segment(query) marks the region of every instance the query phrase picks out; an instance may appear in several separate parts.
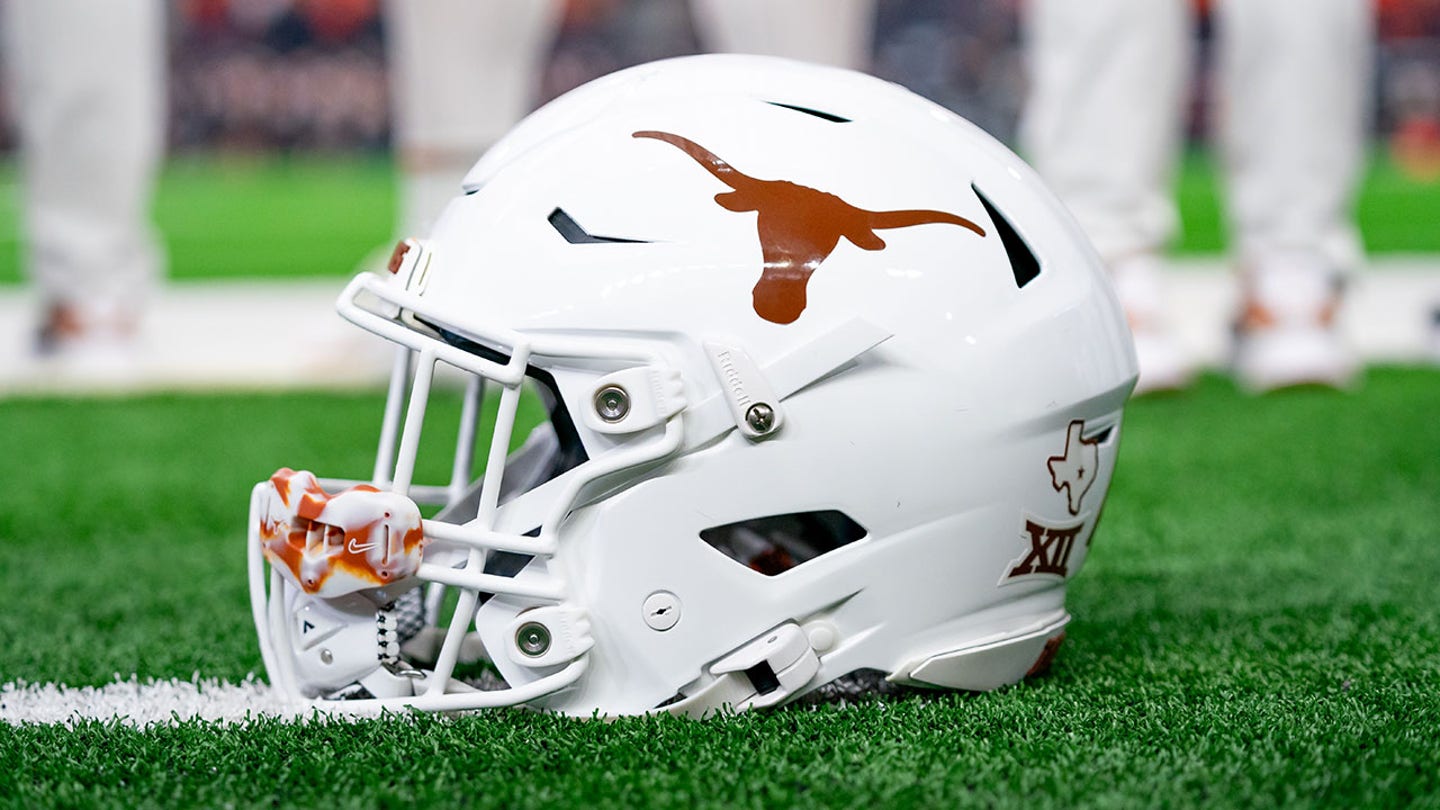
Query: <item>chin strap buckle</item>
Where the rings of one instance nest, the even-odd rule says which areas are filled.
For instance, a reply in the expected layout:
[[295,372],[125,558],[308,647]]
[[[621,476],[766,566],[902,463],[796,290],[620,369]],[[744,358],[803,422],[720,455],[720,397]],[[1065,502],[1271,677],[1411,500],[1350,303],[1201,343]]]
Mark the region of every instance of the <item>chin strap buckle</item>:
[[701,717],[713,710],[728,706],[737,711],[772,706],[783,702],[807,685],[819,670],[820,661],[805,632],[795,623],[787,622],[760,636],[712,664],[708,670],[716,679],[694,694],[663,708],[665,712]]

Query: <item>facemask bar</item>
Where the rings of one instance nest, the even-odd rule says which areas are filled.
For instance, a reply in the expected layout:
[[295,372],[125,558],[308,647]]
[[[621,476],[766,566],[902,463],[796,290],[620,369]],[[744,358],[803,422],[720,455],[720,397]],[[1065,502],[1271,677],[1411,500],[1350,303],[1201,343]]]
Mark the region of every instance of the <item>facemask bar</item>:
[[[411,484],[407,493],[417,504],[447,506],[454,503],[465,494],[470,484],[469,474],[474,458],[474,443],[480,408],[484,393],[484,377],[467,375],[452,472],[449,484],[444,487]],[[397,461],[396,449],[405,409],[405,393],[415,369],[416,351],[406,346],[396,346],[387,391],[386,403],[373,472],[369,483],[383,490],[391,490]],[[347,488],[363,482],[357,480],[327,477],[319,480],[328,489]]]
[[[537,537],[500,532],[494,528],[502,480],[525,373],[532,354],[662,368],[668,366],[658,354],[643,345],[618,340],[600,347],[595,342],[545,338],[531,339],[508,330],[471,331],[476,337],[511,351],[507,362],[502,364],[472,354],[394,320],[403,309],[440,324],[453,322],[426,302],[380,276],[361,274],[351,281],[336,304],[342,317],[397,344],[373,483],[420,501],[445,504],[465,495],[484,380],[503,386],[475,518],[464,525],[425,520],[422,529],[432,543],[464,549],[467,562],[462,569],[422,561],[415,576],[422,581],[458,588],[460,594],[432,673],[423,678],[424,691],[411,697],[319,702],[327,708],[353,711],[400,705],[429,710],[453,710],[520,704],[573,684],[584,672],[588,656],[584,653],[558,671],[532,682],[497,691],[452,691],[471,687],[451,680],[461,647],[473,619],[480,593],[514,596],[559,604],[567,601],[566,585],[556,576],[515,578],[482,573],[487,551],[505,551],[548,559],[556,551],[558,527],[588,483],[611,473],[663,459],[679,449],[684,434],[680,412],[665,420],[663,434],[623,449],[618,448],[571,471],[549,506]],[[436,363],[442,361],[473,375],[467,387],[451,482],[446,488],[411,486],[421,430]],[[290,631],[284,595],[291,584],[275,569],[270,570],[268,599],[264,585],[264,560],[256,536],[249,542],[252,603],[267,669],[288,694],[300,695],[290,655]],[[367,294],[378,299],[382,314],[360,305],[356,300]],[[408,380],[411,392],[401,420],[404,386]]]

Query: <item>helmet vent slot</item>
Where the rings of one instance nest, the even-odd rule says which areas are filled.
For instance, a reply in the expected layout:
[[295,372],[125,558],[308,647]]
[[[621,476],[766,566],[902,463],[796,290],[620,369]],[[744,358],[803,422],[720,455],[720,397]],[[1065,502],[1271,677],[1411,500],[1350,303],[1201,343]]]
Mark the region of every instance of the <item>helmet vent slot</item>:
[[779,102],[766,102],[773,106],[780,107],[812,116],[833,123],[849,123],[852,119],[847,118],[834,114],[806,107]]
[[972,185],[972,188],[989,215],[1001,240],[1010,262],[1012,271],[1017,288],[1023,288],[1040,274],[1041,269],[1038,259],[1028,245],[1004,216],[978,188]]
[[703,541],[736,562],[767,576],[775,576],[865,537],[867,533],[863,527],[845,514],[834,509],[763,517],[707,528],[699,533]]
[[1114,426],[1106,426],[1087,439],[1086,441],[1101,444],[1108,443],[1114,432]]
[[546,218],[553,228],[571,244],[647,243],[647,240],[643,240],[595,235],[588,232],[572,217],[562,209],[557,207]]

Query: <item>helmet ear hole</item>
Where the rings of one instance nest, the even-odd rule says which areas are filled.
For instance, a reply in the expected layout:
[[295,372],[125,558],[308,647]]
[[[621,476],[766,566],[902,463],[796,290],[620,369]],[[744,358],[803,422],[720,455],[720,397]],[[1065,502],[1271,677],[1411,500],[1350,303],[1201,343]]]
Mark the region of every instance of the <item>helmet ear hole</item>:
[[868,531],[844,513],[834,510],[823,510],[761,517],[709,528],[699,532],[703,541],[732,560],[766,576],[775,576],[865,537]]
[[972,185],[972,188],[989,215],[1006,252],[1017,288],[1022,288],[1039,276],[1041,269],[1039,261],[1029,246],[1008,220],[976,186]]

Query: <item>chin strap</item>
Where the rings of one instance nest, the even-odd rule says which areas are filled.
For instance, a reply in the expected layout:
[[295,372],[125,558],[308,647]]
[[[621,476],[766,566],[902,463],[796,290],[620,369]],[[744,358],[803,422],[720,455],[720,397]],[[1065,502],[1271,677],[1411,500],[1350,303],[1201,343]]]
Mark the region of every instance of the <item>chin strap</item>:
[[795,695],[812,680],[819,670],[820,662],[804,631],[793,622],[787,622],[757,638],[711,665],[709,670],[714,679],[694,694],[661,708],[665,712],[699,719],[727,708],[738,711],[776,705]]

